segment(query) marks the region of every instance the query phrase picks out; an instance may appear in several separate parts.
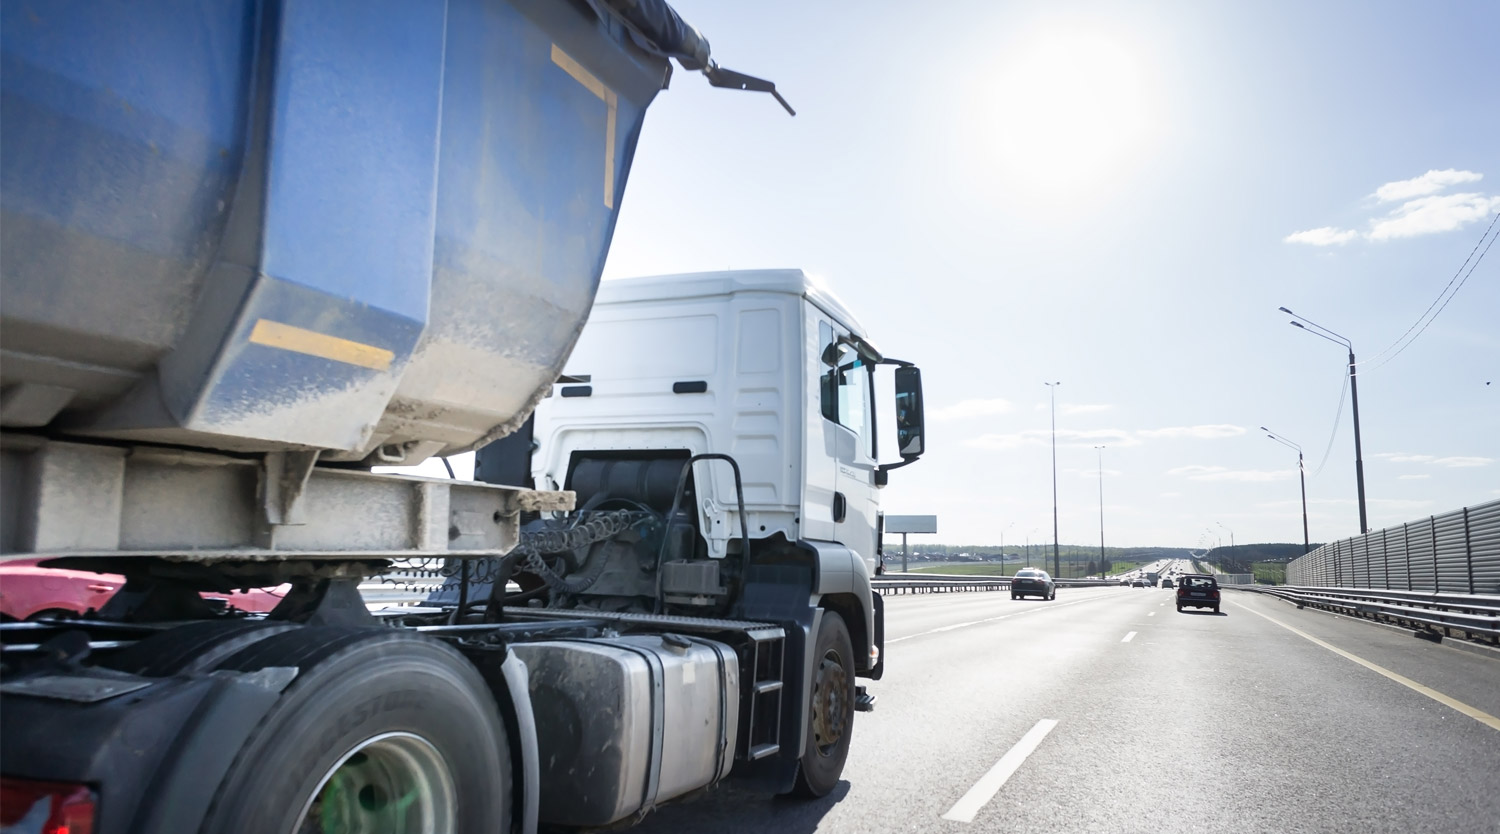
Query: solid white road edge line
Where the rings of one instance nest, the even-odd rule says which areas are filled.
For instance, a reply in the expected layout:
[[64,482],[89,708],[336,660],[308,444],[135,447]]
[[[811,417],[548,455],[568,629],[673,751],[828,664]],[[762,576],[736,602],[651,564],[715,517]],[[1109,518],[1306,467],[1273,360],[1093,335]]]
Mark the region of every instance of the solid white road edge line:
[[977,814],[996,794],[1059,722],[1054,719],[1042,719],[1037,722],[980,780],[943,815],[943,819],[967,823],[972,822]]
[[1231,602],[1234,606],[1256,615],[1340,656],[1358,664],[1391,680],[1474,719],[1500,732],[1500,718],[1492,715],[1356,655],[1332,645],[1286,623],[1237,602]]
[[1043,607],[1037,607],[989,618],[955,624],[896,638],[889,638],[884,642],[888,645],[918,637],[950,631],[971,626],[993,622],[1031,613],[1053,610],[1105,598],[1106,595],[1101,594],[1087,598],[1065,603],[1057,603]]
[[1123,638],[1121,642],[1126,643],[1130,642],[1137,633],[1138,632],[1132,631],[1126,634]]

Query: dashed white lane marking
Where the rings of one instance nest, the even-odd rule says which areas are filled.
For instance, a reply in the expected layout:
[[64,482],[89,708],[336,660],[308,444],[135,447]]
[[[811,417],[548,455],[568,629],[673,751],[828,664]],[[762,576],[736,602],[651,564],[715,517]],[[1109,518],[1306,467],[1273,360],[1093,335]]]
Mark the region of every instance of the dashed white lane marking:
[[1330,644],[1283,622],[1239,603],[1230,603],[1235,606],[1265,619],[1315,644],[1364,667],[1472,718],[1496,730],[1500,730],[1500,719],[1445,694]]
[[1153,615],[1157,612],[1148,612],[1148,615],[1146,616],[1155,616]]
[[1037,722],[980,780],[943,815],[943,819],[967,823],[972,822],[977,814],[996,794],[1059,722],[1054,719],[1042,719]]
[[1137,633],[1138,632],[1132,631],[1126,634],[1123,638],[1121,642],[1126,643],[1130,642]]
[[1035,607],[1024,610],[984,619],[959,623],[896,638],[889,638],[884,642],[888,645],[923,636],[946,632],[966,627],[998,621],[1031,613],[1053,610],[1105,598],[1105,595],[1101,594],[1071,602]]

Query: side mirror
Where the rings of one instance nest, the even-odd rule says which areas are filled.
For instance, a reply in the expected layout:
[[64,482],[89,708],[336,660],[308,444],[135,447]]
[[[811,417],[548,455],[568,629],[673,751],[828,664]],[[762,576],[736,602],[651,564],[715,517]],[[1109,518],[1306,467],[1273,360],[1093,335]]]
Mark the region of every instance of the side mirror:
[[921,456],[924,450],[924,426],[921,378],[920,370],[914,366],[903,366],[896,369],[894,378],[897,439],[897,451],[906,463]]

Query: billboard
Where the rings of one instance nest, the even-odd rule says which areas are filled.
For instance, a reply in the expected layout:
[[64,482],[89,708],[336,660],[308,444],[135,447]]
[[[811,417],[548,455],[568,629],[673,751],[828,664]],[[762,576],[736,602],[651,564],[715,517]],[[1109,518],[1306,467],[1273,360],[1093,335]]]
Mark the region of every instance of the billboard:
[[897,534],[904,533],[937,533],[937,515],[886,515],[884,522],[884,532]]

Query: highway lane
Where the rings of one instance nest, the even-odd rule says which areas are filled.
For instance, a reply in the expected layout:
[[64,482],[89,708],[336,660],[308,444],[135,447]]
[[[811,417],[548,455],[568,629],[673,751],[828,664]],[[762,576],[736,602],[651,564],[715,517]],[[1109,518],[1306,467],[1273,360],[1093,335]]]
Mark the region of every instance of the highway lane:
[[[1143,831],[1500,831],[1500,730],[1308,639],[1314,638],[1490,716],[1500,716],[1500,659],[1419,641],[1402,632],[1309,611],[1248,593],[1227,591],[1223,615],[1175,612],[1170,590],[1118,588],[1061,589],[1056,601],[1011,601],[1005,592],[888,598],[887,678],[870,686],[881,697],[876,713],[858,715],[845,779],[830,797],[811,803],[757,797],[729,783],[692,800],[660,809],[635,830],[650,832],[834,832]],[[1018,765],[987,801],[970,793],[1028,733],[1036,746]]]

